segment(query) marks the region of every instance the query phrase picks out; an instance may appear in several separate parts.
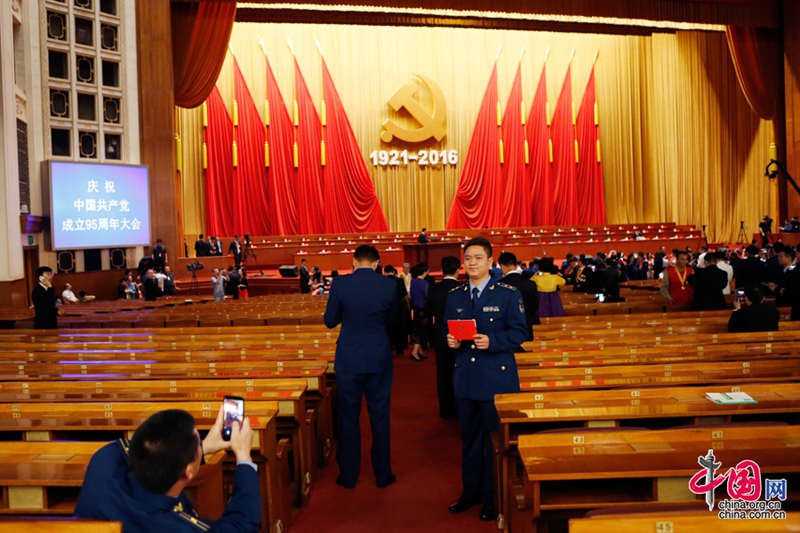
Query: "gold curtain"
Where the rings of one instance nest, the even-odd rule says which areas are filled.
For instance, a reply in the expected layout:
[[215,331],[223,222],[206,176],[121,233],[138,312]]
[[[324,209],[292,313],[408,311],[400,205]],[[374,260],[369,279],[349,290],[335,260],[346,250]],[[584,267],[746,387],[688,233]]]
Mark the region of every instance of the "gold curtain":
[[[547,69],[549,102],[554,107],[573,47],[573,98],[577,110],[595,57],[599,50],[596,74],[608,223],[675,221],[682,224],[707,225],[710,241],[735,242],[741,219],[753,230],[762,216],[770,212],[769,184],[762,171],[770,140],[770,125],[754,116],[740,90],[728,52],[724,32],[683,32],[645,36],[626,36],[448,28],[235,23],[231,44],[259,111],[264,115],[265,77],[264,57],[258,41],[261,36],[287,106],[292,105],[292,56],[285,40],[290,37],[314,101],[321,102],[320,59],[313,40],[318,39],[371,173],[391,230],[408,231],[425,227],[439,229],[445,225],[480,104],[498,49],[502,44],[498,65],[500,100],[504,108],[523,45],[523,96],[528,111],[548,47]],[[381,125],[387,117],[415,128],[419,126],[404,113],[391,112],[385,100],[416,73],[430,77],[442,88],[447,104],[447,136],[440,142],[383,144],[380,139]],[[184,205],[187,235],[203,232],[202,129],[199,108],[179,112],[184,154]],[[459,164],[454,167],[374,167],[369,157],[374,150],[458,150]],[[232,61],[229,53],[217,84],[230,110],[233,97]],[[434,104],[424,84],[416,96],[427,110]]]

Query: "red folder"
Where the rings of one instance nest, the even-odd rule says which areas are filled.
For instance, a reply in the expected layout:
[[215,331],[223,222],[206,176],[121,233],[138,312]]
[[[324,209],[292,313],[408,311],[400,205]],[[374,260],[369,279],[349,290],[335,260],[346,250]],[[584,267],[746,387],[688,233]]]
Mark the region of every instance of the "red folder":
[[457,340],[472,340],[477,333],[476,321],[472,319],[470,320],[449,320],[448,323],[449,334],[453,336]]

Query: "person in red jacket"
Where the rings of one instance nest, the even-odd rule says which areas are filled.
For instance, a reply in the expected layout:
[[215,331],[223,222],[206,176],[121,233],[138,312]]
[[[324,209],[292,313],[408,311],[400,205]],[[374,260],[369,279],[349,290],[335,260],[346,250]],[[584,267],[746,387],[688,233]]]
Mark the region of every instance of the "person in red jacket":
[[694,289],[688,282],[688,277],[694,273],[694,269],[688,265],[689,259],[689,254],[685,251],[679,251],[676,255],[676,265],[666,269],[663,273],[660,289],[661,294],[665,297],[669,304],[680,305],[691,305],[694,298]]

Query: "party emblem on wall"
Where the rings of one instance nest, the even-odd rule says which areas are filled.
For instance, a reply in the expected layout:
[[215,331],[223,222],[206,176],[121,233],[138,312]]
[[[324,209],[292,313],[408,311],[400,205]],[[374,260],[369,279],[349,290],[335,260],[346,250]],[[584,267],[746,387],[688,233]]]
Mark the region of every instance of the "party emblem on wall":
[[440,142],[446,135],[445,123],[446,113],[446,105],[443,92],[439,86],[429,78],[419,74],[415,74],[428,88],[432,96],[433,108],[431,112],[427,111],[414,96],[421,86],[415,81],[410,81],[400,86],[387,102],[392,109],[397,112],[404,109],[420,124],[420,128],[410,129],[400,125],[390,119],[383,122],[381,136],[382,142],[389,143],[395,138],[408,142],[417,143],[433,138]]

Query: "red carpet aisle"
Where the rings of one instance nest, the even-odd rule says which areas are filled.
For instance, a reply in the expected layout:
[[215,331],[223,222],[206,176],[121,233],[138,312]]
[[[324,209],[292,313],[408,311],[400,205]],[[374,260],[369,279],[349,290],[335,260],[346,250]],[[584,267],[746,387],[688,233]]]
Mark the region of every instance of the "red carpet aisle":
[[395,371],[392,395],[392,466],[399,481],[385,489],[377,490],[369,458],[371,434],[365,404],[362,410],[362,468],[356,489],[348,490],[334,483],[339,470],[334,461],[323,470],[313,490],[309,507],[300,510],[291,531],[295,533],[362,533],[412,533],[416,532],[457,533],[497,533],[495,522],[479,522],[479,505],[460,515],[449,514],[447,507],[460,495],[460,436],[457,422],[444,420],[438,417],[438,405],[436,397],[434,351],[428,350],[429,359],[423,363],[412,362],[407,355],[395,357]]

